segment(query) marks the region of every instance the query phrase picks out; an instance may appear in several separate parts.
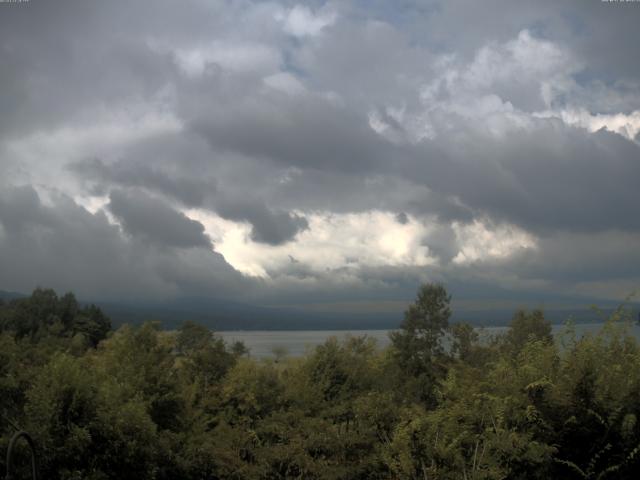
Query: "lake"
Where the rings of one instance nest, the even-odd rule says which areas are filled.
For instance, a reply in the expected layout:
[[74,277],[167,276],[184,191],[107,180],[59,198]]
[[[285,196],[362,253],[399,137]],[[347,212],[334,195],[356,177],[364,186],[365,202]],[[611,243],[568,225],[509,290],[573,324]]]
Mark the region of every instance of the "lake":
[[[226,331],[216,332],[228,342],[242,341],[249,348],[251,357],[256,358],[264,358],[273,357],[273,349],[277,347],[285,348],[288,356],[302,356],[310,350],[326,341],[329,337],[336,337],[341,340],[348,336],[366,336],[375,339],[378,347],[383,348],[389,345],[390,341],[388,335],[391,330],[319,330],[317,331]],[[575,329],[578,337],[589,332],[594,333],[602,329],[602,324],[576,324]],[[479,330],[482,338],[506,332],[507,327],[486,327]],[[640,326],[633,324],[632,331],[636,338],[640,340]],[[553,325],[553,331],[556,335],[565,329],[565,325]]]

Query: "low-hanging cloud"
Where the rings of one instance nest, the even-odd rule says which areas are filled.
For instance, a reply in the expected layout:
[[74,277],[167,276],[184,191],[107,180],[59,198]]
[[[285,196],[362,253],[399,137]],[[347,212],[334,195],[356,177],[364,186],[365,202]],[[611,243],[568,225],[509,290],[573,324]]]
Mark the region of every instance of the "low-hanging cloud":
[[[164,208],[150,207],[143,212],[137,204],[138,211],[134,215],[126,214],[128,228],[133,228],[134,235],[130,237],[122,234],[119,228],[111,222],[103,211],[93,214],[65,195],[56,195],[45,203],[37,192],[30,186],[3,188],[0,198],[0,285],[7,285],[16,290],[27,292],[39,285],[49,286],[61,290],[73,290],[90,299],[114,299],[161,298],[191,293],[226,298],[235,298],[239,292],[250,290],[250,282],[228,264],[220,254],[211,250],[208,238],[203,236],[197,223]],[[160,221],[168,228],[186,228],[189,233],[173,231],[156,235],[154,221]],[[116,201],[118,213],[126,201],[139,198],[117,192],[113,197]],[[132,227],[140,213],[148,214],[151,218]]]
[[102,160],[93,158],[72,163],[68,169],[80,176],[82,180],[90,182],[90,187],[95,194],[102,195],[106,193],[109,186],[139,187],[158,192],[173,198],[188,206],[195,207],[202,206],[207,196],[215,193],[215,182],[211,180],[206,181],[185,176],[178,176],[144,164],[123,161],[121,160],[113,164],[107,164]]
[[260,203],[238,200],[229,202],[224,200],[217,205],[217,211],[222,217],[230,220],[245,221],[251,223],[251,239],[257,242],[273,245],[279,245],[294,239],[297,234],[309,228],[308,221],[302,216],[292,213],[279,211],[273,212]]
[[211,242],[204,232],[204,225],[190,218],[158,199],[136,190],[130,191],[114,190],[109,194],[110,202],[108,206],[110,212],[121,221],[124,231],[135,237],[140,237],[151,243],[176,247],[212,247]]

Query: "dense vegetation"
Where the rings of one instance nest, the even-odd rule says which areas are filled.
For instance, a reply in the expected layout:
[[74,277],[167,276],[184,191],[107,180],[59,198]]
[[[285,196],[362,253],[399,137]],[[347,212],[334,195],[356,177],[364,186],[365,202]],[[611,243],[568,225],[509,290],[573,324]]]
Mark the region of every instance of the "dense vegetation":
[[[465,324],[449,325],[449,297],[441,285],[423,285],[388,348],[380,352],[368,338],[331,339],[303,358],[252,360],[241,344],[228,345],[204,327],[188,322],[177,332],[164,332],[154,323],[111,330],[109,320],[95,307],[81,307],[70,293],[59,298],[50,290],[36,290],[31,297],[0,304],[0,453],[5,451],[9,437],[17,426],[32,432],[39,449],[43,479],[296,479],[402,479],[635,478],[640,468],[640,348],[628,331],[622,310],[613,314],[599,334],[576,339],[570,328],[557,343],[541,311],[517,312],[507,334],[480,343],[477,332]],[[443,337],[448,335],[450,348],[443,348]]]

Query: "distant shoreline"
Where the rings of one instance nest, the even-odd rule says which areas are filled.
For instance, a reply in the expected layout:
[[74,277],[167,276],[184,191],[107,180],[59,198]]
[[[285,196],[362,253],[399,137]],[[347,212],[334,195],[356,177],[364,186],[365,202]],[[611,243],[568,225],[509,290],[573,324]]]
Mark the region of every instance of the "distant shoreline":
[[[377,331],[390,331],[400,329],[400,324],[396,328],[351,328],[347,327],[341,328],[311,328],[307,329],[301,328],[259,329],[223,329],[219,330],[213,329],[217,333],[243,333],[292,332],[332,332]],[[479,325],[469,322],[451,322],[451,324],[460,323],[469,323],[474,329],[491,328],[509,328],[508,324],[502,323]],[[604,320],[600,321],[593,321],[591,322],[585,321],[576,322],[572,325],[603,325],[607,322]],[[569,320],[562,322],[551,322],[552,327],[559,327],[567,325]],[[637,325],[633,321],[631,325]]]
[[[349,336],[356,337],[367,337],[375,340],[377,347],[383,349],[390,344],[389,334],[393,329],[330,329],[325,330],[248,330],[214,331],[227,342],[232,343],[238,341],[243,342],[249,350],[252,357],[261,359],[272,358],[276,348],[286,351],[286,357],[300,357],[305,355],[314,348],[324,343],[331,337],[342,339]],[[576,337],[580,338],[586,334],[593,334],[601,330],[605,322],[593,323],[574,323]],[[481,338],[488,339],[495,335],[499,335],[505,333],[509,327],[505,325],[475,327]],[[552,333],[557,340],[561,339],[566,327],[567,323],[557,324],[552,324]],[[636,338],[640,339],[640,325],[629,322],[630,328]]]

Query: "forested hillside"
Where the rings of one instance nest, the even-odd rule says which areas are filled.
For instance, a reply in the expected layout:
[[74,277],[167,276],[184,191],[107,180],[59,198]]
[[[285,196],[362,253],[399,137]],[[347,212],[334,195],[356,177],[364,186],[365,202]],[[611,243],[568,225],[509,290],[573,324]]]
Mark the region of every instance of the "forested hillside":
[[[628,320],[623,309],[611,316],[598,335],[576,338],[570,327],[556,342],[542,312],[516,311],[508,333],[483,343],[470,325],[450,324],[449,296],[443,286],[428,284],[420,288],[389,348],[380,351],[368,338],[331,339],[303,358],[252,359],[242,344],[228,345],[206,328],[187,321],[178,332],[164,332],[155,323],[111,329],[109,320],[96,306],[81,307],[71,293],[60,297],[50,290],[36,290],[31,297],[4,301],[0,305],[0,463],[9,439],[19,426],[32,434],[38,447],[42,478],[51,479],[426,479],[562,479],[635,478],[640,470],[640,347],[627,330]],[[444,350],[441,339],[450,335],[452,348]]]

